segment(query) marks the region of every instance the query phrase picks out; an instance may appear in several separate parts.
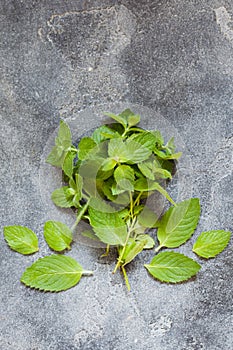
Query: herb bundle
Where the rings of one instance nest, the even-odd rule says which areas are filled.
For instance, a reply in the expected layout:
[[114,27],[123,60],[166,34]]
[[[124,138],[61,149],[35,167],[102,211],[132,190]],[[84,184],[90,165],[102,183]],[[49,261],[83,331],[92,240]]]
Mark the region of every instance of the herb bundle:
[[[70,248],[73,238],[73,233],[82,219],[90,224],[90,230],[81,233],[90,239],[98,240],[106,244],[106,256],[111,248],[117,251],[117,258],[113,273],[120,269],[123,274],[127,288],[131,289],[125,267],[140,253],[145,249],[155,250],[155,254],[150,263],[143,265],[153,277],[163,282],[174,283],[184,281],[197,274],[201,266],[191,258],[177,252],[171,251],[158,252],[163,248],[176,248],[185,243],[193,234],[197,226],[201,210],[198,198],[192,198],[176,204],[166,190],[164,184],[172,179],[175,165],[182,153],[176,153],[173,137],[166,144],[159,130],[149,131],[139,127],[140,117],[128,109],[118,115],[106,113],[113,120],[112,124],[104,125],[97,128],[90,137],[86,136],[81,139],[76,147],[72,142],[71,131],[65,122],[61,121],[55,144],[48,157],[47,162],[62,169],[63,173],[64,186],[55,190],[50,197],[56,206],[64,208],[74,208],[77,216],[75,223],[71,229],[61,222],[53,221],[47,221],[44,226],[44,238],[51,249],[57,252],[63,252]],[[84,269],[78,262],[69,256],[58,254],[54,254],[39,259],[24,271],[21,280],[25,285],[45,291],[58,291],[65,290],[77,284],[82,275],[93,273]],[[228,244],[231,232],[222,230],[214,230],[201,233],[193,247],[193,252],[204,258],[211,258],[220,253]],[[38,251],[38,239],[34,232],[26,227],[18,226],[8,226],[3,229],[5,238],[11,248],[22,254],[31,254]],[[159,217],[149,204],[155,193],[159,193],[172,204],[162,217]]]

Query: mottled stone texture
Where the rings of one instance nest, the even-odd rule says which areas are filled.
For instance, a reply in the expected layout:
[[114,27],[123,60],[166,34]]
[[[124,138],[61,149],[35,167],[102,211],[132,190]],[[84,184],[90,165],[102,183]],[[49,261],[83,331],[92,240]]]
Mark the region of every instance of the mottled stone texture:
[[[215,259],[201,262],[203,267],[197,278],[177,286],[161,284],[150,278],[143,268],[143,261],[150,261],[152,253],[148,252],[139,258],[128,269],[133,292],[128,293],[120,275],[112,276],[113,260],[100,260],[101,250],[75,244],[69,255],[75,257],[86,267],[94,270],[94,276],[83,279],[78,286],[66,292],[57,294],[43,293],[25,288],[19,281],[22,272],[39,256],[49,253],[42,237],[43,223],[48,213],[41,196],[39,173],[46,143],[58,124],[60,118],[78,118],[79,111],[104,105],[103,110],[119,102],[132,103],[147,107],[163,116],[169,125],[174,125],[185,146],[185,151],[191,161],[192,182],[187,184],[187,193],[192,188],[193,196],[199,196],[202,204],[202,217],[194,237],[178,250],[192,257],[191,248],[196,237],[202,230],[217,229],[232,229],[232,136],[233,94],[233,6],[231,0],[166,0],[162,1],[110,0],[78,1],[48,0],[0,0],[0,55],[0,101],[1,143],[0,164],[1,186],[1,226],[15,224],[27,225],[38,233],[41,249],[39,255],[25,257],[11,251],[5,243],[2,234],[0,245],[0,350],[101,350],[121,350],[126,349],[155,350],[229,350],[233,348],[232,318],[232,244]],[[171,193],[175,193],[175,186],[171,187]],[[94,116],[89,121],[91,129]]]

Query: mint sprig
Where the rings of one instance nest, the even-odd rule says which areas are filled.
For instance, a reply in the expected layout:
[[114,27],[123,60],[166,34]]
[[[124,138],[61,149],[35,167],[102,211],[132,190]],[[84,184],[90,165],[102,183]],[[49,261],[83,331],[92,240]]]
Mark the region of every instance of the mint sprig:
[[[65,122],[61,120],[55,144],[47,158],[47,162],[54,166],[61,168],[63,172],[64,186],[53,191],[51,198],[55,205],[62,208],[73,208],[76,212],[76,221],[71,229],[61,222],[47,221],[44,226],[44,237],[51,250],[58,252],[65,252],[70,249],[73,238],[73,232],[83,219],[90,225],[90,229],[82,233],[87,238],[103,242],[106,246],[106,252],[102,257],[108,255],[110,249],[114,249],[118,255],[113,273],[119,269],[123,274],[128,290],[130,285],[127,273],[127,267],[144,249],[153,249],[155,254],[150,263],[144,265],[150,274],[156,279],[162,282],[175,283],[185,281],[196,275],[201,268],[200,264],[189,257],[177,252],[169,251],[157,252],[165,248],[177,248],[191,238],[194,233],[198,223],[201,210],[198,198],[191,198],[176,204],[165,188],[166,181],[171,181],[177,159],[182,155],[176,149],[173,137],[166,144],[159,130],[145,130],[139,126],[140,116],[133,113],[129,108],[119,114],[106,113],[112,120],[111,124],[99,126],[90,137],[84,136],[76,147],[72,142],[70,127]],[[84,270],[78,262],[69,256],[54,254],[38,260],[25,270],[21,278],[22,282],[29,287],[47,291],[61,291],[72,287],[78,283],[82,275],[93,273]],[[230,239],[230,231],[216,230],[201,233],[193,247],[193,252],[200,257],[211,258],[223,251]],[[5,240],[12,249],[22,254],[32,254],[38,250],[38,239],[34,232],[25,227],[15,225],[4,227]],[[152,196],[158,191],[171,205],[160,219],[149,205],[148,198]]]

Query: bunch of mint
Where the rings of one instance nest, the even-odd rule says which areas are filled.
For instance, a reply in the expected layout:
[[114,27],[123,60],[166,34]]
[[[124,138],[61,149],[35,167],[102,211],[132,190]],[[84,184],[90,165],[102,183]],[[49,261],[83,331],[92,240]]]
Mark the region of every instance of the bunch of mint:
[[[83,233],[87,238],[102,241],[106,246],[105,257],[111,248],[116,250],[117,258],[114,273],[119,269],[122,271],[127,288],[131,289],[125,267],[141,252],[145,249],[153,249],[156,244],[155,254],[150,263],[144,265],[151,275],[162,282],[175,283],[184,281],[197,274],[201,266],[191,258],[177,252],[171,251],[158,252],[163,248],[176,248],[185,243],[193,234],[197,226],[201,210],[198,198],[192,198],[176,204],[165,189],[166,182],[171,180],[175,167],[175,163],[182,153],[175,153],[175,146],[173,137],[165,144],[161,133],[157,130],[149,131],[139,127],[140,117],[128,109],[118,115],[105,113],[114,120],[112,124],[104,125],[97,128],[90,137],[85,136],[79,142],[77,147],[73,144],[70,129],[65,122],[61,121],[55,144],[48,157],[47,162],[62,169],[63,173],[64,186],[55,190],[51,197],[53,201],[58,207],[75,209],[77,216],[75,223],[71,229],[61,222],[53,221],[46,222],[44,226],[44,238],[51,249],[57,252],[69,251],[73,238],[73,234],[80,221],[84,220],[90,224],[90,230]],[[84,270],[78,262],[69,256],[58,254],[54,254],[39,259],[22,274],[21,281],[28,286],[47,291],[58,291],[65,290],[77,284],[83,274],[92,274],[91,271]],[[228,244],[231,232],[222,230],[214,230],[201,233],[193,247],[193,252],[204,258],[211,258],[220,253]],[[18,226],[8,226],[3,229],[5,238],[11,248],[22,254],[31,254],[38,251],[38,242],[36,234],[26,227]],[[158,192],[172,204],[166,213],[160,218],[148,204],[149,200]]]

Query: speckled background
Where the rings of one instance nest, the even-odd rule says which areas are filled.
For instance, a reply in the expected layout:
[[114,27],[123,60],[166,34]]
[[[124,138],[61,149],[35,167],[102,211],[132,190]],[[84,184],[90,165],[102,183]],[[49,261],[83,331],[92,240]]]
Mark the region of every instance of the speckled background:
[[[151,260],[151,251],[144,254],[128,267],[132,290],[128,293],[120,275],[112,276],[113,259],[100,259],[101,250],[75,243],[70,254],[84,266],[94,270],[94,276],[82,279],[79,285],[63,293],[42,293],[28,289],[18,282],[22,273],[33,261],[49,252],[42,238],[43,223],[47,217],[48,209],[43,201],[40,174],[46,144],[58,125],[60,117],[78,119],[80,112],[114,106],[121,103],[138,105],[159,115],[170,125],[174,126],[185,147],[184,156],[189,156],[192,181],[187,183],[187,193],[201,197],[202,216],[194,237],[178,250],[192,257],[191,247],[200,231],[212,229],[232,229],[232,187],[233,37],[233,6],[231,0],[166,0],[162,1],[130,0],[59,1],[0,0],[0,78],[0,103],[1,147],[0,160],[1,200],[0,212],[1,226],[15,224],[26,225],[38,233],[41,249],[37,255],[25,257],[11,251],[0,236],[0,350],[19,350],[119,350],[128,349],[151,350],[223,350],[233,349],[232,276],[232,244],[214,260],[202,261],[203,267],[197,277],[186,283],[175,285],[162,284],[150,278],[143,267],[143,262]],[[90,114],[89,121],[91,127],[96,114]],[[176,195],[176,186],[170,186],[170,193]],[[157,121],[150,113],[151,123]]]

